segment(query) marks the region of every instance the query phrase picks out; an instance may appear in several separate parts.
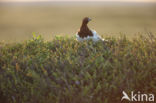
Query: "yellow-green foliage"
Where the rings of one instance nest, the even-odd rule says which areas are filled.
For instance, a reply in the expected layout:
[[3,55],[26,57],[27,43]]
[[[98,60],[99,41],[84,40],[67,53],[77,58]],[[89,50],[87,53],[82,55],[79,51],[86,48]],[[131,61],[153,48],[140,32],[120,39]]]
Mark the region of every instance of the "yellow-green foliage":
[[52,41],[45,42],[40,36],[34,36],[33,39],[22,43],[8,44],[0,44],[0,102],[3,103],[120,103],[123,90],[127,92],[134,91],[140,91],[144,93],[156,93],[156,38],[154,35],[150,35],[146,37],[141,36],[132,40],[128,40],[124,35],[119,38],[107,38],[108,42],[101,42],[93,43],[92,41],[78,42],[72,38],[64,37],[57,37]]

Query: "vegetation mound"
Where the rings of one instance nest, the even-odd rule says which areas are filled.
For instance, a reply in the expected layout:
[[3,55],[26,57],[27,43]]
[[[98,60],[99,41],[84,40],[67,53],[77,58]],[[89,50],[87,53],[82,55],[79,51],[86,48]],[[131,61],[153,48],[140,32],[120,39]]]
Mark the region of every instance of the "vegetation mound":
[[29,40],[21,43],[7,44],[0,44],[0,102],[3,103],[120,103],[122,95],[123,97],[122,90],[129,94],[131,91],[145,93],[151,93],[156,94],[156,38],[154,35],[150,35],[147,37],[141,36],[137,38],[130,40],[124,36],[120,36],[119,38],[108,37],[106,42],[101,42],[93,43],[92,41],[78,42],[72,38],[62,37],[56,37],[54,40],[45,42],[40,36],[34,36],[32,40]]

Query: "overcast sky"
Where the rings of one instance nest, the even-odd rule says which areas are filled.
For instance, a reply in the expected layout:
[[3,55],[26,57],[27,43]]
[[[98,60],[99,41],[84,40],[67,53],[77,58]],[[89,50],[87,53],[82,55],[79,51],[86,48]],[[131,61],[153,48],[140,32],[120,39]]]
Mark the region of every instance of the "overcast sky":
[[126,1],[130,2],[128,1],[137,2],[156,2],[156,0],[0,0],[0,1],[5,2],[27,2],[40,1],[38,2],[47,1],[121,1],[128,2]]

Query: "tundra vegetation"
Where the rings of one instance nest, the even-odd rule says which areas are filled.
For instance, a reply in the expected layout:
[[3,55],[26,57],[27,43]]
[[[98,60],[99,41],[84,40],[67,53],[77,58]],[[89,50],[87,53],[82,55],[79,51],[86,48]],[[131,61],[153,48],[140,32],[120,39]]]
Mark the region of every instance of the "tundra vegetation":
[[46,41],[40,36],[34,36],[31,40],[23,41],[25,42],[7,44],[5,43],[0,43],[0,103],[120,103],[122,96],[122,90],[129,94],[133,91],[137,93],[139,91],[142,93],[151,93],[156,95],[156,38],[155,34],[150,33],[146,36],[141,35],[135,38],[130,39],[123,35],[119,37],[106,37],[107,42],[99,42],[101,41],[95,43],[91,41],[77,42],[73,37],[57,36],[51,41]]

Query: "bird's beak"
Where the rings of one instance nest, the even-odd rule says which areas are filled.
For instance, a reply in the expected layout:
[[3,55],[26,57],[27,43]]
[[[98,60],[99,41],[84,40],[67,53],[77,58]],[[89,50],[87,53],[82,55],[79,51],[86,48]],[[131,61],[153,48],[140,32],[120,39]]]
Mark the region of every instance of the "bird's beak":
[[91,21],[90,17],[89,19],[88,17],[88,21]]

